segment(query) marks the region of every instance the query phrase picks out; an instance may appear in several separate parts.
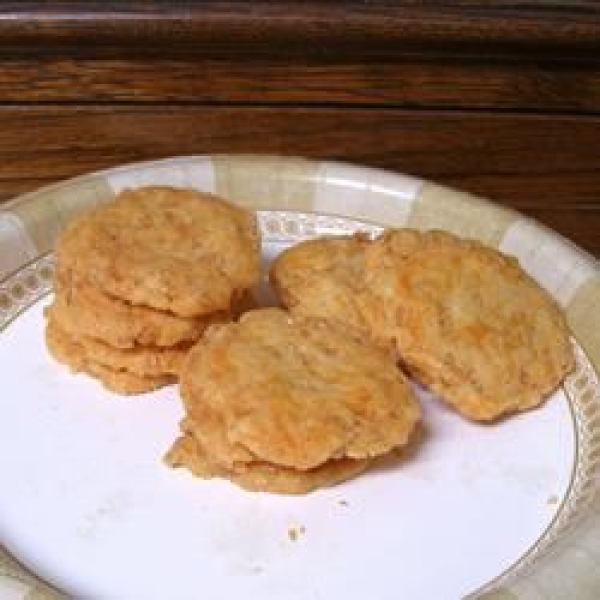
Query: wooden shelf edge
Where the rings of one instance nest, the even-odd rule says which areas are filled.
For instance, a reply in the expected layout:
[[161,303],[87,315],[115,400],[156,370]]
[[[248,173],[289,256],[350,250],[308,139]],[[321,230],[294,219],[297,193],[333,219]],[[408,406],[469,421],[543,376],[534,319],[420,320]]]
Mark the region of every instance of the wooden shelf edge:
[[117,2],[91,3],[82,1],[49,3],[37,2],[7,2],[0,7],[0,52],[65,52],[106,55],[130,52],[153,54],[202,53],[226,58],[257,55],[339,57],[392,58],[404,53],[433,54],[528,56],[535,54],[544,58],[600,61],[600,8],[594,9],[589,2],[571,2],[568,10],[553,2],[540,2],[537,8],[519,8],[519,2],[499,2],[492,8],[484,2],[442,2],[434,8],[413,2],[380,3],[346,2],[221,2],[212,0],[205,2]]

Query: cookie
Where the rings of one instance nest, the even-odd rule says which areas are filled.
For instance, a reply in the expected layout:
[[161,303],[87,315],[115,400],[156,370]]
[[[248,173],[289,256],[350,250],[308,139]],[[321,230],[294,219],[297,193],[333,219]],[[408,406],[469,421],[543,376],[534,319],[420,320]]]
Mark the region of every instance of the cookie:
[[199,316],[229,309],[233,302],[258,281],[260,244],[255,216],[249,212],[209,194],[196,191],[163,187],[146,187],[122,192],[115,200],[101,205],[72,221],[59,236],[56,248],[56,259],[59,276],[78,283],[84,283],[131,304],[145,306],[187,317]]
[[85,283],[77,283],[58,274],[55,278],[55,298],[48,312],[63,330],[74,336],[85,336],[97,339],[117,348],[131,348],[137,346],[153,346],[166,347],[198,340],[209,325],[216,322],[227,322],[230,318],[229,311],[220,311],[200,317],[182,317],[166,311],[157,310],[144,306],[137,306],[111,296]]
[[115,370],[89,359],[79,344],[75,342],[48,321],[45,332],[47,349],[57,361],[69,366],[75,372],[84,372],[98,379],[105,388],[116,393],[126,395],[144,393],[173,383],[177,380],[171,375],[142,376],[125,370]]
[[304,494],[319,488],[331,486],[356,476],[369,467],[371,461],[367,459],[358,460],[350,459],[330,460],[319,466],[309,470],[304,470],[282,467],[264,462],[240,463],[228,470],[211,459],[211,454],[190,435],[185,435],[177,439],[166,457],[166,462],[172,467],[185,467],[198,477],[207,478],[219,477],[228,479],[241,487],[250,491],[261,491],[285,494]]
[[140,376],[127,371],[115,371],[103,365],[88,360],[82,370],[100,381],[104,388],[119,395],[136,395],[150,392],[166,386],[171,385],[176,383],[176,377],[167,375],[151,376]]
[[372,314],[379,310],[377,298],[365,284],[364,275],[364,249],[370,244],[370,240],[364,233],[350,236],[326,237],[305,241],[293,246],[281,253],[272,263],[269,274],[271,282],[282,305],[296,314],[321,317],[340,322],[347,326],[352,326],[367,334],[371,333]]
[[180,389],[187,415],[185,430],[194,432],[194,423],[203,438],[198,441],[209,447],[217,462],[230,471],[237,463],[262,462],[300,470],[313,469],[332,459],[368,459],[405,444],[420,418],[420,409],[408,384],[396,368],[388,353],[349,334],[347,330],[322,319],[294,317],[279,309],[262,309],[247,313],[236,323],[212,326],[199,343],[187,355],[180,374]]
[[88,359],[115,370],[125,370],[141,376],[170,375],[178,375],[183,361],[190,347],[188,343],[170,347],[139,346],[125,349],[115,348],[96,339],[83,336],[70,338],[80,346],[82,351]]
[[448,233],[399,230],[386,232],[364,251],[365,284],[376,291],[381,305],[371,322],[374,335],[393,341],[403,364],[414,377],[437,393],[464,416],[474,420],[489,421],[511,412],[524,410],[539,405],[561,382],[574,366],[568,328],[563,313],[550,295],[522,270],[517,260],[479,243],[460,239]]

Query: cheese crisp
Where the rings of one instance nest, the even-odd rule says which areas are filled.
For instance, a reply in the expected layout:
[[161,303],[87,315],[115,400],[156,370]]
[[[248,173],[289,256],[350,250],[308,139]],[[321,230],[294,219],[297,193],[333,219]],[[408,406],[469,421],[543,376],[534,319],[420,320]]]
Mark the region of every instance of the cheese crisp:
[[97,378],[107,390],[120,394],[127,395],[138,394],[151,391],[175,382],[177,377],[168,374],[146,375],[140,375],[123,368],[112,368],[96,360],[75,340],[50,321],[47,325],[45,333],[47,347],[52,356],[58,361],[67,365],[75,372],[82,372]]
[[[246,313],[238,323],[211,327],[203,339],[187,355],[181,373],[181,392],[187,415],[182,424],[183,438],[192,437],[194,442],[177,442],[170,457],[171,463],[180,464],[183,460],[195,472],[203,471],[197,464],[213,465],[204,469],[230,473],[233,481],[273,469],[294,469],[307,475],[329,473],[336,481],[344,472],[353,474],[364,466],[354,462],[328,463],[340,460],[368,460],[406,444],[420,417],[420,410],[411,390],[388,353],[351,335],[343,328],[321,319],[294,317],[278,309],[264,309]],[[210,450],[210,458],[190,459],[189,447],[196,447],[203,456]],[[313,472],[327,464],[327,469]]]
[[74,280],[81,281],[130,303],[168,311],[184,317],[193,317],[229,308],[234,301],[256,282],[259,276],[259,257],[260,247],[255,218],[249,212],[206,193],[163,187],[150,187],[124,191],[112,202],[103,205],[76,219],[62,233],[55,248],[58,273],[71,273]]
[[477,242],[465,241],[443,232],[391,231],[379,238],[366,251],[365,268],[369,285],[376,289],[381,302],[381,309],[372,325],[376,335],[393,339],[403,364],[413,376],[436,392],[463,415],[475,420],[492,420],[504,414],[536,407],[557,387],[575,365],[564,315],[551,296],[521,269],[517,261]]
[[62,362],[96,377],[109,389],[126,393],[138,393],[176,381],[181,363],[189,347],[199,340],[209,325],[229,321],[248,306],[252,288],[259,279],[260,247],[256,219],[252,213],[211,195],[196,191],[163,187],[144,187],[121,193],[114,199],[76,218],[62,231],[57,240],[53,303],[46,311],[48,332],[47,339],[51,353]]

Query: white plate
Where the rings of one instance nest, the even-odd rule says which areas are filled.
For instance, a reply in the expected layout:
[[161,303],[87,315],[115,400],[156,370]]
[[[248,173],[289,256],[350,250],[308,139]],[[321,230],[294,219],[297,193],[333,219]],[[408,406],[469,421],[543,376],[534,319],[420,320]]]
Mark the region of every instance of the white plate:
[[[8,551],[38,576],[71,596],[105,598],[190,598],[303,599],[311,598],[380,599],[453,599],[504,587],[524,594],[538,560],[590,503],[595,489],[594,479],[600,448],[597,375],[578,341],[574,339],[579,369],[542,408],[487,427],[469,423],[420,390],[426,425],[425,435],[397,464],[384,464],[353,481],[305,496],[289,497],[245,492],[226,481],[196,479],[184,471],[170,469],[160,461],[176,434],[182,411],[175,386],[131,400],[111,395],[88,377],[71,375],[48,357],[43,341],[43,306],[49,302],[52,255],[45,253],[66,216],[127,185],[156,182],[200,186],[261,209],[265,260],[296,241],[320,234],[380,229],[373,223],[410,224],[424,194],[422,181],[390,174],[329,163],[246,157],[189,158],[118,169],[70,182],[13,204],[0,218],[0,267],[16,269],[0,283],[0,360],[3,392],[0,396],[0,539]],[[527,251],[527,227],[552,235],[516,215],[507,225],[508,211],[448,192],[448,200],[468,216],[495,209],[499,225],[481,228],[486,241],[521,254],[522,263],[549,289],[557,275],[539,271],[544,259]],[[553,263],[578,258],[553,291],[569,313],[571,301],[598,275],[591,259],[554,236],[557,246],[544,250]],[[23,594],[35,584],[13,566],[4,568],[5,593]],[[298,208],[334,208],[337,193],[340,216],[300,212]],[[27,204],[47,207],[52,197],[52,211],[24,209]],[[301,193],[312,200],[311,206],[302,205]],[[528,578],[514,579],[530,565]],[[369,204],[381,207],[369,216]]]

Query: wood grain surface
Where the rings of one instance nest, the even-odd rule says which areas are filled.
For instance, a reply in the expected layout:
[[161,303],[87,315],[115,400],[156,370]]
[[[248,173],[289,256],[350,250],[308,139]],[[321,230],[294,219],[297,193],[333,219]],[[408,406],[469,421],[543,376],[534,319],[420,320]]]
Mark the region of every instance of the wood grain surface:
[[4,103],[87,103],[91,102],[176,103],[194,104],[203,103],[271,105],[337,105],[384,107],[489,109],[493,110],[597,113],[600,106],[600,68],[592,63],[577,64],[549,63],[524,59],[519,61],[448,58],[405,57],[391,62],[381,61],[373,63],[298,60],[293,63],[279,59],[237,61],[160,58],[153,59],[131,58],[124,59],[49,57],[44,56],[34,60],[6,58],[0,62],[0,97]]
[[567,3],[545,0],[535,2],[509,1],[487,1],[345,0],[327,0],[299,2],[277,0],[225,1],[216,0],[192,1],[92,1],[34,2],[26,0],[21,2],[3,2],[0,11],[0,40],[4,48],[26,52],[43,47],[48,51],[67,50],[72,52],[111,55],[125,46],[139,54],[185,53],[196,52],[206,55],[271,56],[275,54],[289,56],[324,56],[331,53],[347,57],[396,57],[401,53],[531,54],[562,57],[567,53],[586,54],[598,48],[600,23],[597,3],[589,0],[571,0]]
[[0,200],[70,176],[131,161],[186,154],[222,152],[277,153],[343,160],[406,172],[480,194],[533,215],[600,257],[600,7],[593,1],[488,2],[344,1],[301,2],[5,2],[0,5]]

